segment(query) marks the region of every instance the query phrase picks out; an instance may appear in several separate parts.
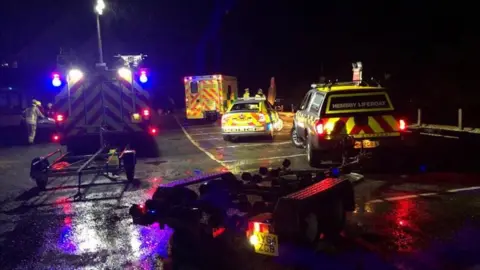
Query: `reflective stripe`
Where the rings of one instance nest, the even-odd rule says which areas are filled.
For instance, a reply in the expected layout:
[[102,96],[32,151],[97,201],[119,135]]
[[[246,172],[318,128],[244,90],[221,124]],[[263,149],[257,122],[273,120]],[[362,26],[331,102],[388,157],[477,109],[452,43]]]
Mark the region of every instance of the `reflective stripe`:
[[63,89],[55,98],[58,111],[67,115],[65,126],[63,131],[66,137],[80,133],[80,127],[98,127],[103,124],[110,130],[117,131],[141,131],[144,129],[139,125],[131,122],[131,113],[138,112],[142,109],[150,108],[148,92],[142,89],[139,84],[134,83],[136,95],[135,95],[137,111],[134,111],[133,104],[133,95],[130,84],[123,81],[119,82],[111,81],[102,76],[97,76],[90,80],[82,80],[75,84],[71,85],[71,99],[70,101],[72,109],[71,115],[68,115],[68,98],[66,95],[68,88]]
[[[333,135],[339,135],[344,134],[353,135],[353,137],[368,137],[370,133],[372,137],[379,137],[373,134],[384,134],[384,136],[399,136],[399,124],[397,120],[391,115],[380,115],[378,116],[368,116],[368,121],[367,125],[355,125],[355,117],[342,117],[322,118],[322,120],[326,134]],[[302,118],[308,121],[313,125],[310,119]]]

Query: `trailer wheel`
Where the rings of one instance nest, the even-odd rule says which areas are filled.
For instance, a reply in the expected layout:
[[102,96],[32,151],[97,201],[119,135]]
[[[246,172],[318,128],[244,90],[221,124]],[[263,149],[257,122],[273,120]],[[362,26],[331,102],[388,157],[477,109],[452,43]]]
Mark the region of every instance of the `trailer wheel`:
[[39,190],[44,191],[46,190],[46,188],[48,181],[48,175],[46,174],[44,175],[40,175],[38,176],[34,179],[36,183]]
[[135,167],[131,167],[133,168],[125,168],[125,173],[128,181],[130,182],[134,181],[135,169]]
[[123,154],[123,156],[122,161],[124,170],[128,181],[132,182],[134,179],[136,163],[136,152],[133,150],[126,150]]

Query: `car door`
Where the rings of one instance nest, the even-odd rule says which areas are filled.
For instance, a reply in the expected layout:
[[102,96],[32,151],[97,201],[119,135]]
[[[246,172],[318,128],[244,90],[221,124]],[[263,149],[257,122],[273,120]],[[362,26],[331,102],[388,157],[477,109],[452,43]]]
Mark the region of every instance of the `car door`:
[[298,111],[296,112],[294,121],[295,121],[295,128],[299,137],[302,139],[305,139],[305,133],[307,126],[306,127],[307,115],[307,109],[313,95],[313,91],[309,91],[304,98],[300,106]]

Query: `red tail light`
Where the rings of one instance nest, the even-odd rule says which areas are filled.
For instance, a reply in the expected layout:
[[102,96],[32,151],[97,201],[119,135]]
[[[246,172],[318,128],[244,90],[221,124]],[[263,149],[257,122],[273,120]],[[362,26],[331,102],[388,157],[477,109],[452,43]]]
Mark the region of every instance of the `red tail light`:
[[53,134],[52,139],[54,142],[58,142],[60,138],[60,136],[58,135],[54,135]]
[[401,119],[399,121],[399,127],[400,131],[402,131],[406,130],[406,124],[405,120]]
[[266,122],[266,119],[264,114],[259,114],[259,122]]
[[158,134],[158,129],[154,127],[150,127],[149,129],[149,133],[152,135],[154,135]]
[[63,122],[64,120],[64,116],[61,114],[57,114],[55,118],[56,122]]
[[315,130],[318,135],[323,135],[325,131],[323,122],[319,120],[315,124]]
[[265,233],[269,233],[269,225],[265,223],[257,222],[249,222],[248,225],[248,231],[252,233],[257,232]]
[[150,111],[148,109],[144,109],[143,112],[143,116],[147,117],[150,116]]

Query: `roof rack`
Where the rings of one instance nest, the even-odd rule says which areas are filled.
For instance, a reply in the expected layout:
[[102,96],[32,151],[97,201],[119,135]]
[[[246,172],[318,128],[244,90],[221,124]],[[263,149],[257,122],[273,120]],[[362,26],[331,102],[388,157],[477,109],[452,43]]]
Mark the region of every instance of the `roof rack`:
[[369,86],[368,83],[367,83],[363,81],[354,81],[340,82],[337,80],[335,81],[330,81],[325,83],[311,84],[312,88],[330,88],[333,86]]
[[326,88],[330,89],[334,86],[374,86],[381,87],[381,84],[376,80],[373,77],[369,80],[374,84],[370,84],[366,81],[355,81],[339,82],[338,80],[334,81],[330,81],[325,83],[316,83],[311,85],[312,88],[321,88],[325,89]]

